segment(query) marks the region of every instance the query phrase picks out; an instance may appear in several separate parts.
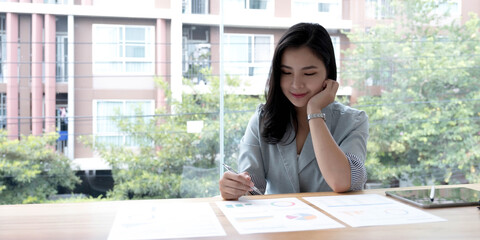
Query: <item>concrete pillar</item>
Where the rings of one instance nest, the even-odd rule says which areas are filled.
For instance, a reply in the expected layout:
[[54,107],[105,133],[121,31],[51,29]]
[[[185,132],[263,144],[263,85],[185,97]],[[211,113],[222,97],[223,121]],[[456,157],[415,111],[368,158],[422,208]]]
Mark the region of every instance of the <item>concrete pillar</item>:
[[55,88],[56,80],[56,23],[55,16],[50,14],[44,15],[45,21],[45,63],[45,132],[51,132],[55,131],[56,119],[55,120],[56,106],[56,90]]
[[182,37],[183,39],[182,30],[182,1],[171,1],[172,16],[170,30],[170,63],[171,61],[170,70],[170,82],[172,97],[174,99],[181,102],[182,100],[182,81],[183,77],[182,70]]
[[5,78],[7,81],[7,91],[6,95],[7,107],[7,131],[8,139],[19,139],[19,128],[18,107],[19,109],[18,100],[18,55],[18,15],[13,13],[6,13],[6,67]]
[[[157,19],[156,26],[156,42],[155,46],[156,50],[156,62],[155,66],[156,72],[156,76],[160,78],[164,82],[169,81],[167,73],[167,34],[166,30],[167,26],[165,19]],[[166,108],[165,93],[163,89],[159,88],[157,89],[156,106],[157,109]]]
[[[67,145],[68,153],[68,158],[74,161],[75,155],[75,109],[75,69],[74,64],[75,60],[74,43],[75,43],[74,24],[75,19],[73,15],[69,15],[68,18],[68,79],[68,138]],[[69,3],[73,5],[73,0]]]
[[42,52],[43,44],[43,20],[42,15],[36,14],[32,14],[32,44],[31,42],[32,52],[31,62],[32,68],[31,76],[32,106],[32,134],[39,137],[43,132],[43,116],[42,112],[43,100],[42,72],[43,56]]

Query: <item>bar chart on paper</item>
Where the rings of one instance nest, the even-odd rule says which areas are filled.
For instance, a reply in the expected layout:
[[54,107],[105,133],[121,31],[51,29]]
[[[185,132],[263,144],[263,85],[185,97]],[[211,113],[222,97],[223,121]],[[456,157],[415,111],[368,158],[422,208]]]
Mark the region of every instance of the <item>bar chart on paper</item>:
[[281,198],[279,199],[270,199],[252,200],[242,199],[238,201],[226,201],[216,202],[217,206],[221,209],[231,223],[240,234],[275,232],[297,231],[336,228],[340,228],[344,226],[296,198]]
[[446,221],[446,220],[421,210],[393,200],[381,195],[373,194],[366,194],[362,195],[325,196],[319,197],[304,197],[304,199],[327,212],[341,221],[353,227],[369,226],[386,225],[405,224],[429,222]]

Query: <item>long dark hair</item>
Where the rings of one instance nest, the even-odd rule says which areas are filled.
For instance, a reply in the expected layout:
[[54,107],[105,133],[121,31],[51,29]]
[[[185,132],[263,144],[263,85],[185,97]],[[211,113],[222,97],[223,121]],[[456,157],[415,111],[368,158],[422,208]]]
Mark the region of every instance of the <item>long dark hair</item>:
[[290,47],[296,48],[304,46],[309,47],[317,57],[322,60],[326,67],[328,79],[336,80],[337,76],[335,57],[333,46],[330,36],[324,27],[315,23],[298,23],[288,29],[286,33],[280,38],[275,50],[265,92],[266,102],[262,109],[263,121],[263,126],[262,135],[268,143],[274,144],[279,143],[283,139],[287,129],[292,121],[296,129],[299,126],[296,118],[296,111],[294,106],[283,93],[280,85],[281,69],[281,61],[284,50]]

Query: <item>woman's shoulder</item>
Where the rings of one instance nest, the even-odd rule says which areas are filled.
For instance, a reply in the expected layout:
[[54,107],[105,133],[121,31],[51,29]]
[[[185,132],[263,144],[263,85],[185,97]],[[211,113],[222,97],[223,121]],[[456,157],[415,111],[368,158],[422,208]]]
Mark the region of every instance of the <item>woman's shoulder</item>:
[[260,123],[263,116],[263,108],[264,104],[258,104],[255,111],[250,118],[249,123],[249,127],[251,128],[253,127],[258,128]]
[[328,106],[327,107],[327,111],[330,110],[333,116],[344,118],[348,118],[353,119],[359,121],[367,121],[368,117],[365,111],[354,108],[335,101]]

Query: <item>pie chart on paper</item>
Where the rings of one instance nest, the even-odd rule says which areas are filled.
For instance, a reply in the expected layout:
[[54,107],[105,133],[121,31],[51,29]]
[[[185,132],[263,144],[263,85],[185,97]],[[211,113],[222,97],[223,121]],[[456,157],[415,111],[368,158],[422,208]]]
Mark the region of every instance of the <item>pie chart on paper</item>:
[[318,218],[314,215],[305,213],[300,213],[296,214],[286,215],[287,220],[288,219],[295,220],[312,220]]

